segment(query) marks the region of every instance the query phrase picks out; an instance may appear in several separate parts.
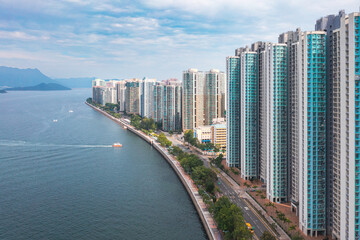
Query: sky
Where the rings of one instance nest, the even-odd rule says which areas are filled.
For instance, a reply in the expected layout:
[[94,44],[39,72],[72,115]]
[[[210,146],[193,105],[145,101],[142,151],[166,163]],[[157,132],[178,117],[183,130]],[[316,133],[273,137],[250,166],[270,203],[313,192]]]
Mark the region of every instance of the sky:
[[225,72],[226,56],[232,56],[236,48],[248,45],[256,41],[269,41],[276,42],[279,34],[299,27],[303,30],[314,30],[314,24],[319,17],[334,14],[343,9],[348,13],[359,11],[360,4],[359,0],[202,0],[120,0],[114,1],[100,0],[0,0],[0,65],[21,68],[37,68],[49,77],[56,78],[83,77],[116,78],[120,79],[149,77],[161,80],[171,78],[181,79],[182,71],[193,68],[205,71],[215,68]]

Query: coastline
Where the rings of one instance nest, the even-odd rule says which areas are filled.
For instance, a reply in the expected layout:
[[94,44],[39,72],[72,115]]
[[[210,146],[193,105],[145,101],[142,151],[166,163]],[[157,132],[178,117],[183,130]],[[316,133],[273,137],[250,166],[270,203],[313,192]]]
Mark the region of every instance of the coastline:
[[222,236],[217,228],[215,220],[214,220],[198,192],[198,190],[192,180],[185,172],[178,161],[164,148],[160,144],[150,137],[142,132],[136,129],[132,126],[121,119],[117,119],[104,111],[86,102],[84,103],[100,113],[104,115],[123,127],[127,127],[127,129],[138,136],[151,145],[159,152],[172,168],[182,183],[191,199],[197,211],[203,225],[205,229],[207,235],[210,240],[218,240],[222,239]]

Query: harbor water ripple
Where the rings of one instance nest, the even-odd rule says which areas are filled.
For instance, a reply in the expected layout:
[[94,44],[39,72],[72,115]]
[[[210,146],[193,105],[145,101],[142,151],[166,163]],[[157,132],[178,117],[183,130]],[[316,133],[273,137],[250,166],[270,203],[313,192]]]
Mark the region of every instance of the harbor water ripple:
[[[156,150],[132,133],[123,129],[115,123],[84,104],[84,100],[91,95],[91,89],[76,89],[69,91],[43,92],[11,92],[0,95],[0,239],[160,239],[208,239],[195,209],[183,186],[171,168]],[[123,148],[112,148],[114,141],[123,144]]]

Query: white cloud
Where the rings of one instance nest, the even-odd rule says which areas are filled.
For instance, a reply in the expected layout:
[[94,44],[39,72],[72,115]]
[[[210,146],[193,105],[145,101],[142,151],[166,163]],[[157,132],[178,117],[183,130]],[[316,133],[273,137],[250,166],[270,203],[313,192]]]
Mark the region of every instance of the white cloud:
[[26,40],[30,41],[39,40],[48,40],[49,38],[49,37],[45,35],[41,36],[30,35],[30,34],[24,32],[18,31],[1,31],[0,29],[0,39],[4,39],[21,40]]
[[[226,56],[234,54],[234,49],[258,41],[277,41],[278,34],[300,27],[305,30],[312,30],[317,18],[330,14],[336,14],[339,8],[345,8],[348,12],[358,10],[358,0],[345,0],[340,2],[333,0],[305,0],[301,2],[297,0],[261,0],[254,2],[247,0],[148,0],[129,1],[126,5],[123,1],[71,0],[0,0],[0,10],[11,11],[14,17],[9,19],[0,18],[0,57],[2,64],[24,64],[28,67],[29,62],[53,76],[76,75],[97,75],[101,77],[139,77],[149,75],[160,79],[173,76],[177,77],[181,76],[181,71],[189,67],[196,67],[202,69],[218,68],[224,70]],[[61,68],[67,69],[66,74]]]
[[263,0],[259,0],[255,2],[247,0],[180,0],[182,1],[174,0],[141,0],[144,4],[150,7],[160,9],[175,9],[196,14],[199,14],[212,17],[218,14],[223,14],[224,10],[233,12],[237,12],[239,15],[248,15],[250,11],[252,13],[258,12],[259,13],[266,11],[272,11],[274,1]]
[[158,20],[154,18],[136,17],[126,17],[124,18],[119,18],[111,25],[114,27],[132,31],[145,30],[154,30],[158,29],[160,25],[159,24]]

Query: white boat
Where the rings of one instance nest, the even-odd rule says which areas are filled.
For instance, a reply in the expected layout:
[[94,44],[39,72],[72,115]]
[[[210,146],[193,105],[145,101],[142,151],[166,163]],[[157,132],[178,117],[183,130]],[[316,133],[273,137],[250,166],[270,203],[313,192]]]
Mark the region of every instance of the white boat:
[[114,147],[122,147],[122,144],[118,143],[115,143],[111,146]]
[[56,119],[54,119],[53,122],[58,122],[58,120]]
[[73,110],[69,110],[69,113],[73,113]]

